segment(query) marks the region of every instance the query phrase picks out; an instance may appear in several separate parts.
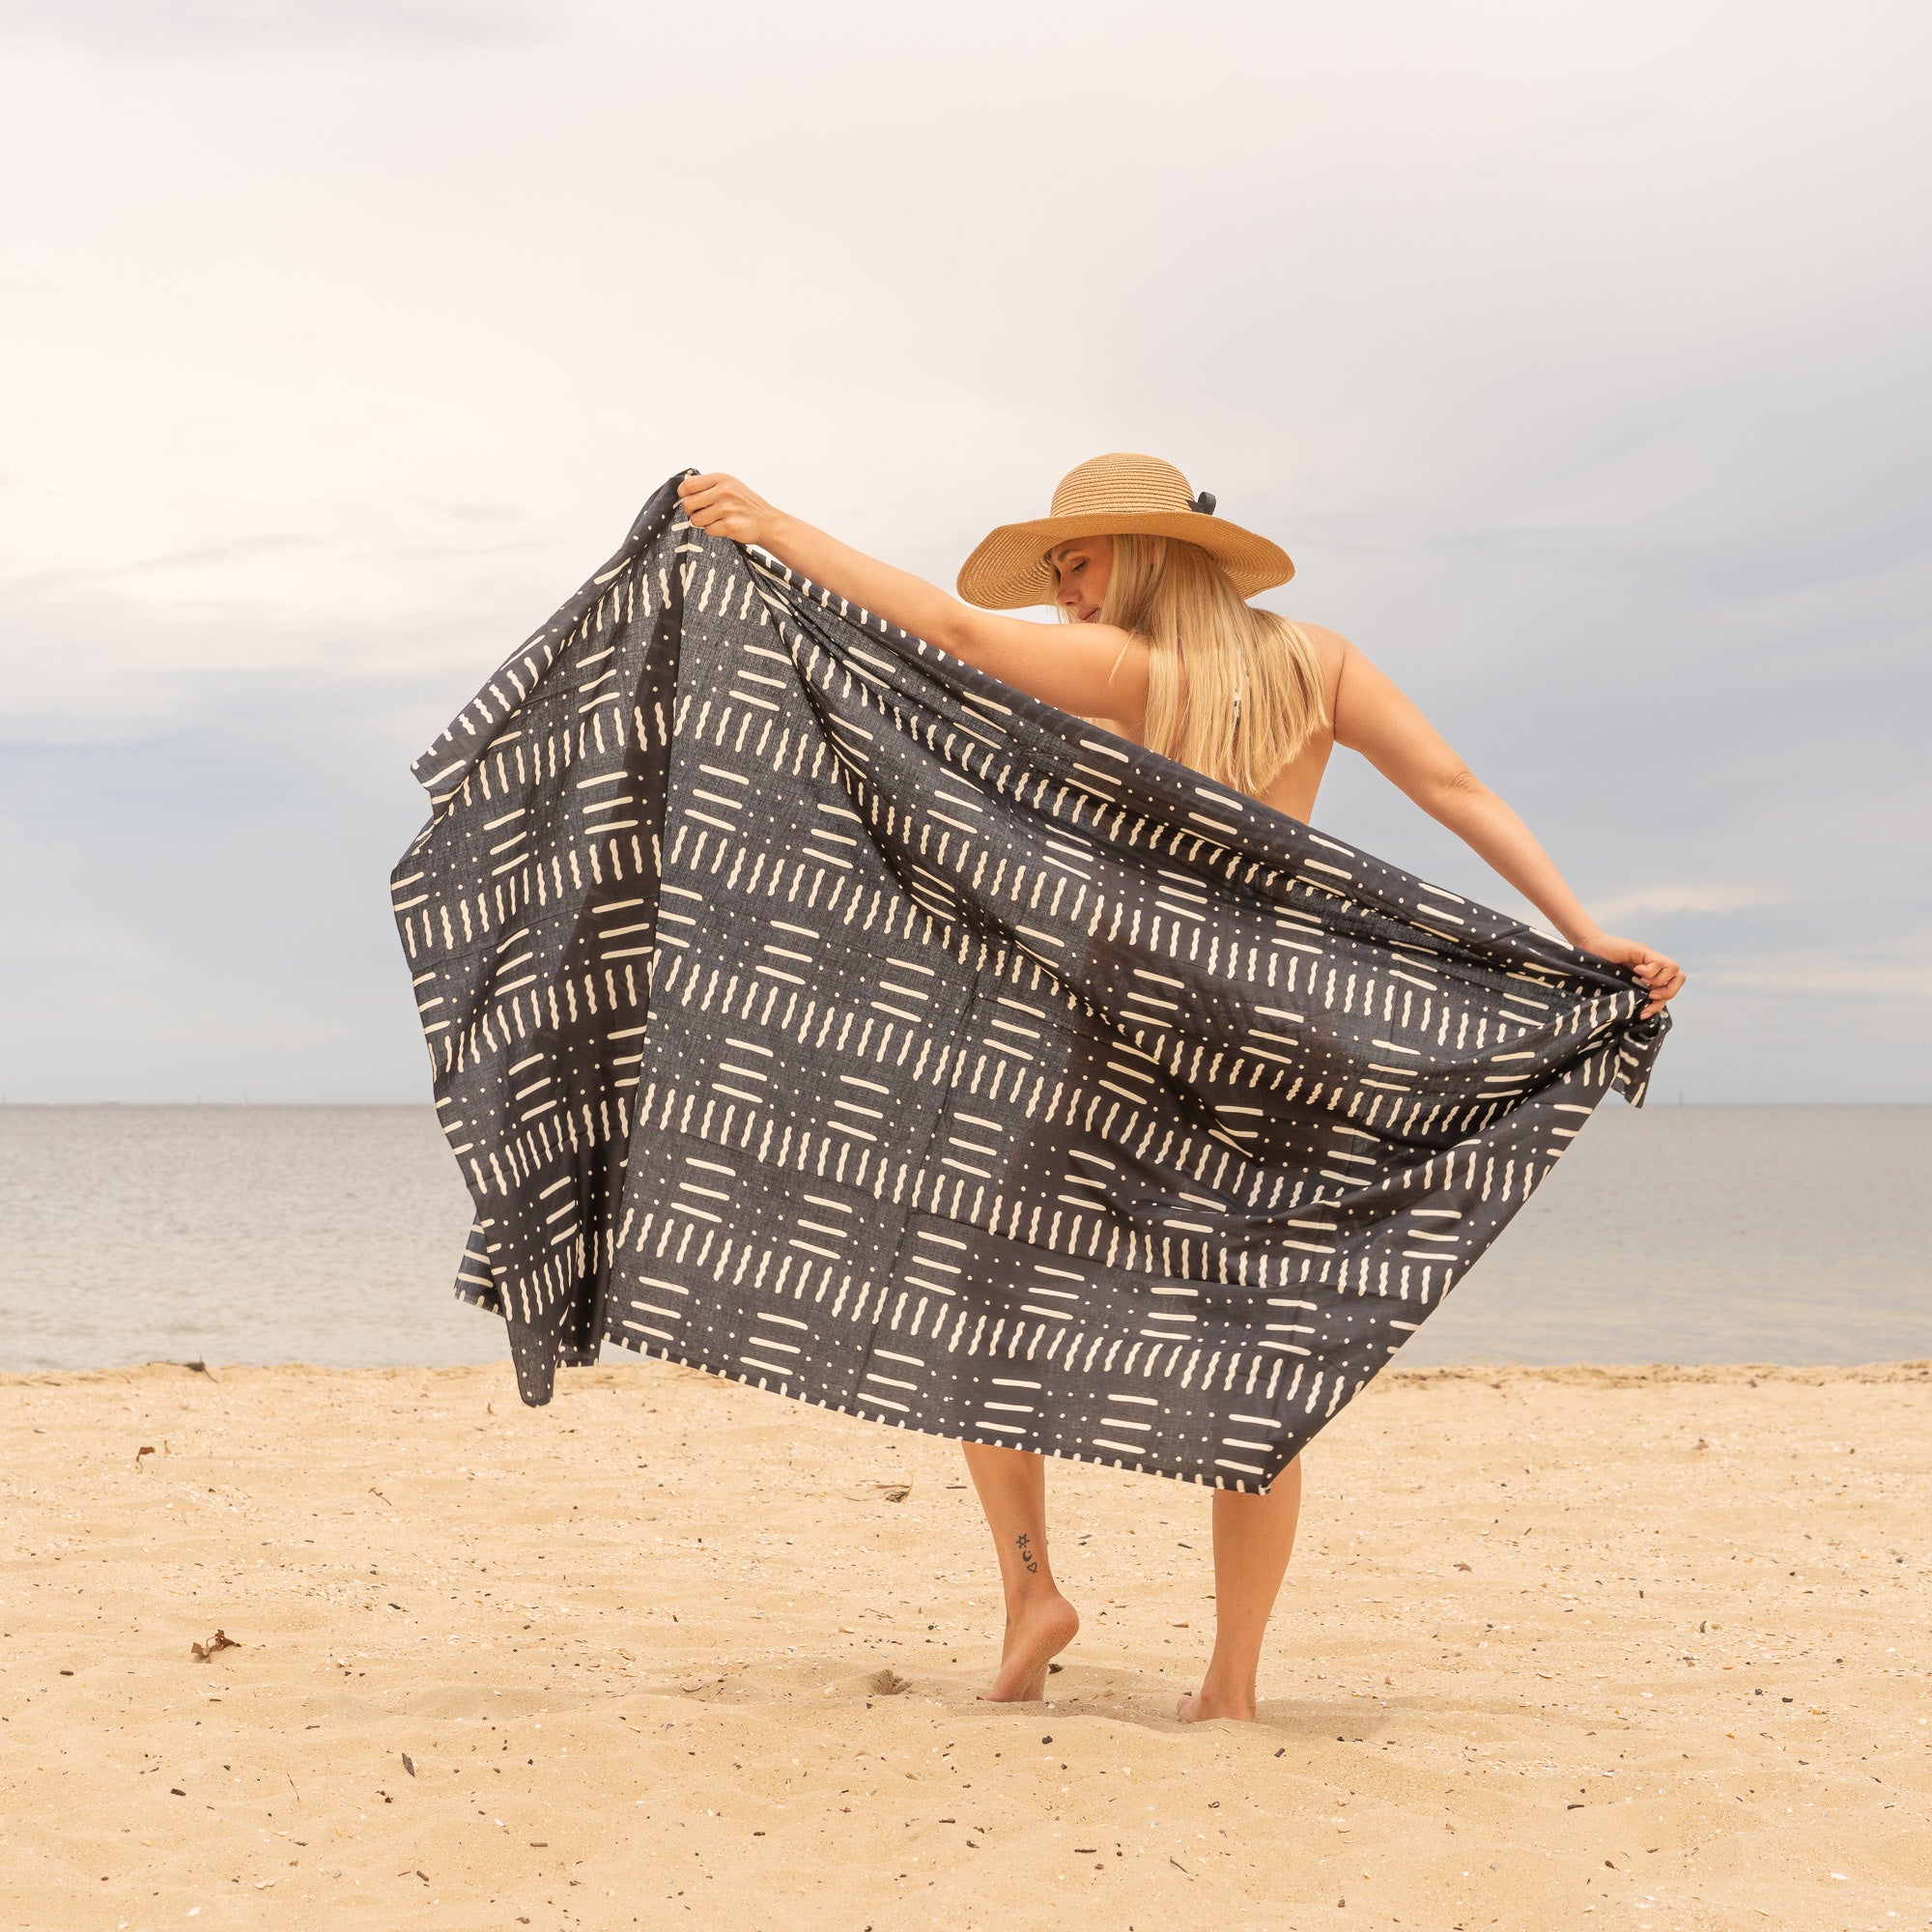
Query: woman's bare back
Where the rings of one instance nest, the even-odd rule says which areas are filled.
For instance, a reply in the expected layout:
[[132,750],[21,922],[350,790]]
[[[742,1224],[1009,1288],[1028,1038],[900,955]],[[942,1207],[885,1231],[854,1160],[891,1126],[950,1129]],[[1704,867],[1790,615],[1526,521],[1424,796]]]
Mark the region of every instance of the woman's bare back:
[[[1323,722],[1260,795],[1263,803],[1304,823],[1310,822],[1318,793],[1336,742],[1334,725],[1337,696],[1350,645],[1338,634],[1314,624],[1296,624],[1315,647],[1322,668]],[[1117,719],[1095,718],[1089,721],[1133,743],[1144,743],[1143,737]]]

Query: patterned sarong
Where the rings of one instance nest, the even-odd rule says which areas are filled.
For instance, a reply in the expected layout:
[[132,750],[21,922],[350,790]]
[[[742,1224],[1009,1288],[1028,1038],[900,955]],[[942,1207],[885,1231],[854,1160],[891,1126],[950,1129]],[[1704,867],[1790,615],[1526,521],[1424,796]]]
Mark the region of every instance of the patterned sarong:
[[605,1340],[885,1424],[1234,1487],[1264,1488],[1438,1304],[1545,1177],[1613,1085],[1638,1102],[1666,1021],[1636,1019],[1646,995],[1629,976],[1020,694],[683,518],[672,480],[648,502],[617,554],[500,667],[415,767],[434,810],[392,879],[443,1124],[476,1207],[457,1293],[505,1318],[524,1400],[548,1401],[557,1362],[586,1363]]

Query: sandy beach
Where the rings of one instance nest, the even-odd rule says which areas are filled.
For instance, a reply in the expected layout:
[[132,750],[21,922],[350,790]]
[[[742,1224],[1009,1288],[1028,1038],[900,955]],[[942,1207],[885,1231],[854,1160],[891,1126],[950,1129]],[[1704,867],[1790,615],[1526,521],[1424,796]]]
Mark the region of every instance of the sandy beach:
[[566,1373],[550,1409],[523,1408],[507,1370],[137,1369],[0,1379],[6,1494],[0,1713],[0,1924],[53,1928],[644,1926],[1261,1928],[1903,1927],[1932,1920],[1931,1363],[1864,1369],[1442,1370],[1388,1373],[1309,1450],[1303,1531],[1264,1669],[1262,1723],[1181,1728],[1171,1713],[1204,1660],[1212,1623],[1206,1492],[1069,1464],[1053,1465],[1055,1568],[1087,1620],[1045,1706],[980,1705],[998,1642],[993,1563],[954,1445],[868,1427],[659,1364]]

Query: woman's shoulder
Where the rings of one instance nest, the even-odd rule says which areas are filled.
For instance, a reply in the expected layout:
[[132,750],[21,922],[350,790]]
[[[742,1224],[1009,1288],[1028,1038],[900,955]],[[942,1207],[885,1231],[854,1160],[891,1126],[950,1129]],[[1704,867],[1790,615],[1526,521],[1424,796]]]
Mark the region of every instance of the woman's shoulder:
[[1334,658],[1338,662],[1351,648],[1349,639],[1328,627],[1300,618],[1290,617],[1285,620],[1302,634],[1324,659]]
[[1322,689],[1331,708],[1337,693],[1347,660],[1353,647],[1347,638],[1327,627],[1297,618],[1286,619],[1314,651],[1320,667]]

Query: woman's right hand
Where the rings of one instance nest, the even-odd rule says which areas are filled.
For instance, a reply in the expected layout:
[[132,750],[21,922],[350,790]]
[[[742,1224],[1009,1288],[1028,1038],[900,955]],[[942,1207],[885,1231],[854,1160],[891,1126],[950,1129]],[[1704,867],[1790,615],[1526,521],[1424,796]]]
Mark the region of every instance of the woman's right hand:
[[738,479],[724,472],[710,472],[686,478],[678,488],[683,508],[694,526],[707,533],[743,544],[767,546],[781,516]]

